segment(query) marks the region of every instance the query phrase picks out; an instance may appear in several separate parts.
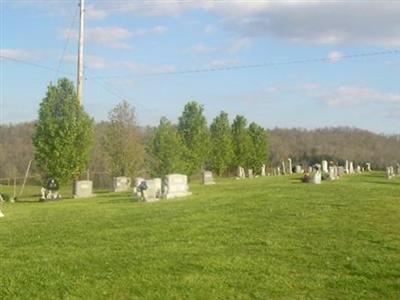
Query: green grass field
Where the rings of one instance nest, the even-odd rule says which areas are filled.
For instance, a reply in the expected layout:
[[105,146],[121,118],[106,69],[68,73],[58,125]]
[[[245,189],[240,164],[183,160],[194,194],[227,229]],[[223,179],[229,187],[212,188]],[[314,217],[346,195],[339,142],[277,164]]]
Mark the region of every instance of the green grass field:
[[0,219],[0,299],[400,299],[400,178],[390,181],[385,179],[382,172],[345,177],[335,182],[325,182],[321,185],[302,184],[293,177],[268,177],[242,181],[223,179],[214,186],[191,185],[193,196],[178,200],[166,200],[156,203],[135,203],[129,194],[100,194],[96,198],[40,203],[18,203],[4,205],[5,218]]

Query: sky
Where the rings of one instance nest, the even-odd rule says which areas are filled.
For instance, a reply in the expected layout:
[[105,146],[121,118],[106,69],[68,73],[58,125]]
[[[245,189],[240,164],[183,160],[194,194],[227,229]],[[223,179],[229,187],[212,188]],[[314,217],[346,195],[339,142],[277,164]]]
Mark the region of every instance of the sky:
[[[284,127],[311,128],[341,126],[356,127],[386,134],[400,134],[400,1],[348,0],[325,1],[203,0],[86,0],[84,71],[85,75],[83,103],[85,108],[97,121],[106,120],[109,111],[123,99],[135,106],[139,126],[157,125],[162,115],[176,122],[186,102],[196,101],[204,105],[204,111],[209,123],[222,110],[228,112],[231,119],[239,114],[267,128]],[[36,120],[39,106],[49,84],[64,76],[76,82],[77,41],[79,20],[79,0],[0,0],[1,7],[0,84],[0,125]]]

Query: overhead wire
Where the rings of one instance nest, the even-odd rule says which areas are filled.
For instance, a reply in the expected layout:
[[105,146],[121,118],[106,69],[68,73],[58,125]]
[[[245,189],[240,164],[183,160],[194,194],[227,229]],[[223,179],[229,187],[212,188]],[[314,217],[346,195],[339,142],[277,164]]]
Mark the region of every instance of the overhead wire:
[[66,35],[66,41],[60,57],[58,63],[56,70],[56,76],[58,75],[61,65],[64,59],[65,54],[72,36],[72,28],[75,23],[76,22],[79,10],[79,6],[77,2],[77,7],[75,8],[75,12],[73,13],[72,20],[67,30]]

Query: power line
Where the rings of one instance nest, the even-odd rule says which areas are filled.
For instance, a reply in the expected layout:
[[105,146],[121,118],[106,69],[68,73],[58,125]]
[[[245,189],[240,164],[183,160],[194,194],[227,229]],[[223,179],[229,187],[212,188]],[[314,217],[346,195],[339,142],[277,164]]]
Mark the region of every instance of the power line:
[[79,10],[79,7],[77,6],[74,14],[72,17],[72,21],[69,26],[67,32],[67,39],[65,44],[57,66],[56,76],[57,76],[62,63],[68,46],[71,38],[72,28],[77,18]]
[[[0,54],[0,58],[3,59],[16,62],[17,63],[25,65],[42,69],[47,70],[53,72],[58,72],[60,71],[55,68],[44,65],[39,64],[26,60],[16,58]],[[63,71],[64,72],[59,72],[66,75],[74,76],[77,74],[65,72]]]
[[[222,67],[204,68],[192,69],[173,71],[158,72],[148,73],[142,74],[145,76],[170,75],[213,72],[222,71],[259,68],[280,66],[285,65],[303,64],[321,62],[332,62],[334,59],[327,57],[321,58],[315,58],[307,59],[295,60],[280,62],[267,62],[255,64],[239,65],[226,66]],[[382,51],[359,53],[355,54],[343,55],[337,60],[352,59],[377,56],[395,54],[400,54],[400,49],[396,49],[392,50]],[[136,77],[135,75],[129,74],[124,75],[104,76],[97,76],[91,77],[98,79],[123,78]]]

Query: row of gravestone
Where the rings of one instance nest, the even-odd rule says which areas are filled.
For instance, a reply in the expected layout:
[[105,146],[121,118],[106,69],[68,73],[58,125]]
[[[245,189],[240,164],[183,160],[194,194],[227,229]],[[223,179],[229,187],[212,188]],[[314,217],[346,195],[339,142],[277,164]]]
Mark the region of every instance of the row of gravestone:
[[[189,195],[187,180],[187,176],[180,174],[170,174],[165,177],[164,182],[159,178],[147,180],[140,178],[136,178],[134,189],[136,194],[140,194],[144,198],[148,199],[171,198],[185,196]],[[87,198],[93,196],[93,182],[89,180],[80,180],[74,182],[73,189],[73,194],[74,198]],[[59,193],[59,186],[57,180],[52,179],[47,182],[46,187],[42,187],[41,192],[41,201],[61,199],[61,195]],[[129,191],[131,188],[131,178],[122,176],[113,178],[113,191],[118,192]],[[212,173],[211,171],[204,171],[202,175],[202,182],[206,185],[215,184]],[[143,183],[140,188],[142,192],[137,192],[141,183]]]

